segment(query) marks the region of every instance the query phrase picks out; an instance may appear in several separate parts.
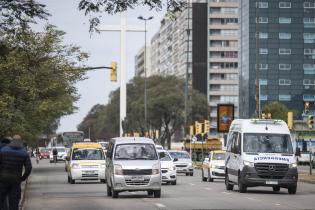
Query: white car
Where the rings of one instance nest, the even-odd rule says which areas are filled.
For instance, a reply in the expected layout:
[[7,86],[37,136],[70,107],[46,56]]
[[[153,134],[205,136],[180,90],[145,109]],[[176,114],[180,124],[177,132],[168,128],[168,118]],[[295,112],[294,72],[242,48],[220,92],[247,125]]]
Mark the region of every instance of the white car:
[[181,173],[186,174],[186,176],[193,176],[194,171],[193,166],[193,164],[190,156],[188,152],[184,151],[178,151],[172,150],[174,151],[169,151],[169,153],[173,159],[177,158],[179,160],[175,162],[174,162],[176,169],[176,170],[178,174]]
[[53,156],[53,152],[54,148],[56,148],[58,152],[57,155],[57,161],[64,161],[66,160],[67,152],[66,148],[64,147],[53,147],[50,151],[50,155],[49,160],[50,158],[50,163],[54,162]]
[[210,151],[209,157],[205,158],[205,159],[202,166],[202,181],[206,181],[213,182],[214,179],[224,179],[225,177],[225,170],[224,172],[225,166],[225,151],[220,150]]
[[163,183],[171,183],[172,185],[176,185],[177,183],[176,167],[175,166],[174,161],[177,161],[177,158],[173,160],[169,153],[165,150],[158,150],[158,152],[161,164],[162,180]]

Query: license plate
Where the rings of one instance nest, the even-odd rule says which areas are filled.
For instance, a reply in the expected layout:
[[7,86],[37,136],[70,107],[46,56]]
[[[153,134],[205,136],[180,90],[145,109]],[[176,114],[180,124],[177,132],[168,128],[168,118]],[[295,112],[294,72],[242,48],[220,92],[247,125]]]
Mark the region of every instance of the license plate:
[[144,181],[144,177],[142,176],[133,176],[130,178],[134,181]]
[[274,185],[278,185],[278,181],[266,181],[266,184]]
[[89,174],[95,174],[95,171],[87,171],[84,173]]

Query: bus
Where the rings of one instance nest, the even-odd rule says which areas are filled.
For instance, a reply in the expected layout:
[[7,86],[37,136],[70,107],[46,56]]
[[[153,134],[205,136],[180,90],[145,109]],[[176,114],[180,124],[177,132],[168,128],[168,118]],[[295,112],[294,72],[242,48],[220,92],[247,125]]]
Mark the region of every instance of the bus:
[[70,132],[62,132],[58,134],[57,133],[57,137],[54,137],[51,141],[51,147],[59,146],[63,146],[67,148],[69,148],[71,147],[73,143],[79,142],[83,142],[84,138],[84,132],[80,131],[72,131]]

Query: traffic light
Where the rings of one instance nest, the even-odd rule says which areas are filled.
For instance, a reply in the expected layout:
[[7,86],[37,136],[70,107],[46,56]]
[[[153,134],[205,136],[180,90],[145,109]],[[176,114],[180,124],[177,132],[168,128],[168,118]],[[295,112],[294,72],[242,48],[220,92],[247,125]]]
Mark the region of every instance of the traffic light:
[[309,115],[308,118],[308,122],[307,123],[309,128],[314,128],[314,116],[313,115]]
[[111,70],[110,77],[110,81],[115,82],[117,82],[117,62],[113,61],[112,63],[111,61]]
[[293,128],[293,112],[288,112],[288,127],[291,131]]
[[190,136],[194,136],[194,126],[193,125],[189,127],[190,131],[189,134],[190,132]]
[[310,104],[307,100],[304,104],[304,113],[309,113],[310,108]]
[[204,123],[204,133],[208,133],[210,128],[210,124],[209,120],[205,120]]
[[202,132],[202,124],[197,121],[195,121],[195,126],[196,132],[195,131],[196,136],[197,134],[201,134]]

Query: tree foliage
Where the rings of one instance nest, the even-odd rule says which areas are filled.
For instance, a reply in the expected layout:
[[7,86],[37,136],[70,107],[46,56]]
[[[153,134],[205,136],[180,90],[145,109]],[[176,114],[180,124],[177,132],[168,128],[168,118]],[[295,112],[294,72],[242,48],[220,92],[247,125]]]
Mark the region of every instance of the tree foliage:
[[42,33],[36,33],[27,28],[20,29],[11,34],[4,30],[0,30],[4,45],[10,50],[0,57],[0,137],[6,135],[11,135],[15,133],[20,133],[26,140],[35,140],[38,134],[50,130],[55,129],[61,116],[72,113],[75,109],[73,104],[78,98],[77,90],[74,85],[78,81],[84,79],[84,71],[76,69],[87,56],[87,54],[80,51],[79,47],[62,44],[64,32],[57,30],[54,26],[48,25]]
[[286,122],[287,122],[287,113],[291,111],[293,112],[296,117],[297,111],[288,109],[287,106],[282,103],[277,101],[273,101],[264,106],[262,110],[263,113],[271,113],[273,119],[280,119]]
[[[162,10],[165,6],[170,13],[174,13],[181,10],[186,4],[187,0],[166,0],[168,1],[160,0],[122,0],[81,0],[79,4],[79,10],[83,10],[85,13],[85,15],[90,15],[90,31],[98,30],[96,29],[100,22],[100,18],[97,15],[104,13],[104,12],[110,14],[114,14],[125,11],[129,9],[133,9],[138,6],[148,6],[150,10],[154,9],[158,11]],[[91,14],[95,14],[92,17]]]
[[[158,130],[160,134],[159,140],[161,144],[170,146],[171,140],[175,133],[183,131],[184,121],[184,81],[172,76],[152,76],[147,79],[147,108],[148,112],[147,129],[145,128],[144,113],[144,78],[134,78],[127,86],[127,116],[123,124],[124,133],[140,133],[141,137],[145,135],[146,130],[154,131]],[[106,139],[119,135],[119,89],[112,93],[110,103],[104,106],[98,105],[94,106],[78,127],[79,130],[87,131],[90,128],[92,135],[96,139]],[[203,120],[207,118],[208,114],[208,108],[207,101],[205,96],[190,89],[190,99],[188,105],[188,119],[190,124],[196,120]]]

